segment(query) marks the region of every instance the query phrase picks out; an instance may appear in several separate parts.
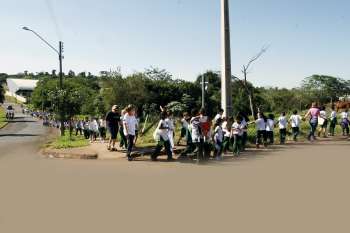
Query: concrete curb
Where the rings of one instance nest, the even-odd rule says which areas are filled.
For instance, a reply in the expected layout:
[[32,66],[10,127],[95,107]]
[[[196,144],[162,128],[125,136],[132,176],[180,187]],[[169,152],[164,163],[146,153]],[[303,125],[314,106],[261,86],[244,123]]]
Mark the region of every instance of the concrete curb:
[[75,152],[77,153],[71,152],[66,152],[61,150],[49,148],[48,148],[41,150],[41,154],[47,158],[54,159],[77,159],[90,160],[94,160],[98,159],[98,155],[97,153],[89,152]]

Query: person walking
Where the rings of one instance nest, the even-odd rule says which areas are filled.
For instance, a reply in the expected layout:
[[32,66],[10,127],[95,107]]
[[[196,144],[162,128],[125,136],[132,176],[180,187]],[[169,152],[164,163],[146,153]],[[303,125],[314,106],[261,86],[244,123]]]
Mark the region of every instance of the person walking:
[[[268,146],[267,145],[266,130],[266,126],[267,120],[262,112],[259,112],[258,114],[258,118],[255,122],[257,131],[256,136],[256,148],[258,149],[262,143],[263,143],[264,147]],[[263,139],[263,142],[262,141]]]
[[314,140],[316,140],[315,133],[315,132],[317,128],[318,122],[318,118],[320,114],[320,112],[319,108],[318,108],[316,103],[312,103],[311,107],[306,114],[304,118],[306,119],[309,118],[310,130],[310,134],[309,132],[308,139],[309,141]]
[[133,105],[129,105],[126,109],[126,113],[123,119],[123,132],[127,139],[127,155],[128,161],[132,161],[133,159],[131,155],[134,144],[135,137],[136,133],[136,129],[137,121],[135,115],[135,108]]
[[318,121],[318,123],[320,127],[318,133],[318,137],[321,137],[322,134],[325,139],[327,137],[326,133],[328,125],[328,120],[327,116],[326,109],[323,105],[320,109],[320,113]]
[[286,140],[287,132],[287,122],[288,122],[286,117],[286,113],[284,112],[282,112],[281,115],[278,120],[279,127],[280,139],[280,143],[281,145],[285,144]]
[[182,139],[186,137],[186,135],[188,128],[189,123],[188,122],[189,115],[186,111],[185,113],[184,111],[183,116],[181,120],[181,132],[179,138],[177,142],[178,147],[179,146]]
[[169,111],[166,111],[167,116],[165,120],[165,121],[168,126],[168,136],[171,148],[171,152],[174,153],[175,144],[174,143],[174,135],[175,127],[173,118],[173,114],[171,110],[167,110]]
[[331,136],[335,136],[335,130],[337,123],[337,111],[336,113],[335,108],[336,107],[332,106],[332,111],[330,117],[329,135]]
[[118,133],[118,126],[120,123],[120,118],[119,111],[118,113],[119,108],[117,105],[113,105],[111,111],[107,113],[105,120],[106,121],[106,125],[111,136],[109,141],[108,144],[107,149],[111,151],[116,151],[115,145]]
[[157,145],[154,151],[151,156],[151,160],[154,161],[158,161],[157,157],[158,157],[163,147],[165,147],[166,152],[168,157],[167,158],[168,162],[173,160],[170,142],[169,139],[168,128],[168,124],[166,123],[167,113],[163,110],[160,115],[160,120],[158,124],[157,128],[154,134],[154,137],[157,142]]
[[267,119],[266,126],[266,136],[269,142],[267,142],[271,145],[275,144],[274,143],[274,136],[275,122],[274,118],[275,118],[273,114],[269,114]]
[[99,133],[99,128],[98,123],[96,119],[97,118],[92,118],[89,125],[90,137],[90,142],[92,143],[96,141],[97,137],[97,136]]
[[291,116],[289,120],[290,123],[292,128],[293,139],[295,142],[299,139],[298,138],[300,131],[300,125],[302,118],[299,114],[298,116],[298,112],[296,109]]
[[343,134],[343,136],[349,136],[349,116],[348,109],[344,110],[341,114],[341,123]]
[[126,113],[126,109],[123,109],[121,112],[121,114],[119,124],[120,143],[120,148],[125,148],[126,150],[128,146],[127,139],[127,138],[124,133],[124,129],[123,120],[127,112]]
[[231,135],[233,139],[233,152],[234,156],[239,156],[240,153],[242,149],[242,139],[243,133],[242,124],[242,117],[239,115],[238,115],[235,120],[236,121],[232,124],[231,131]]
[[200,115],[198,111],[199,110],[193,109],[191,113],[192,117],[190,121],[190,126],[192,138],[192,142],[193,142],[195,148],[194,152],[196,153],[198,162],[203,159],[203,152],[204,142],[202,128],[201,129]]
[[223,145],[224,133],[222,129],[222,118],[218,118],[215,123],[214,128],[215,128],[214,133],[214,138],[213,136],[215,148],[214,153],[215,159],[219,161],[220,160],[222,160],[222,153]]
[[98,121],[99,131],[100,139],[102,143],[104,143],[106,138],[106,123],[105,119],[102,118],[104,117],[100,117]]

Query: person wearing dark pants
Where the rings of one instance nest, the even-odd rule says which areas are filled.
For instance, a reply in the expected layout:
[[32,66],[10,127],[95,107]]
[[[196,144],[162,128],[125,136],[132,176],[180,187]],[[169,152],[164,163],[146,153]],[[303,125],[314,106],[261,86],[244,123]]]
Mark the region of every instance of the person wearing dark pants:
[[293,140],[296,141],[297,141],[297,139],[300,133],[300,128],[298,127],[292,127]]
[[115,151],[116,150],[115,145],[117,137],[118,132],[118,128],[120,121],[120,115],[118,111],[118,108],[120,108],[116,105],[114,105],[111,110],[111,111],[107,113],[106,118],[105,116],[106,125],[111,136],[108,144],[107,149],[111,151]]
[[166,152],[168,157],[168,161],[172,161],[173,160],[172,155],[171,146],[168,135],[168,125],[165,119],[167,118],[167,114],[164,110],[161,114],[160,118],[161,118],[158,125],[154,135],[156,142],[157,140],[157,145],[155,151],[152,153],[151,158],[152,161],[157,161],[157,157],[158,157],[160,153],[162,148],[165,147]]
[[255,121],[257,129],[256,142],[256,148],[259,148],[262,143],[262,138],[263,140],[263,144],[266,148],[267,144],[266,130],[266,126],[267,120],[263,113],[258,112],[258,119]]
[[330,118],[329,134],[331,136],[335,136],[335,130],[337,123],[337,111],[336,113],[335,108],[336,107],[332,106],[332,110]]
[[286,140],[287,132],[287,124],[288,122],[286,117],[286,113],[284,112],[282,112],[281,115],[278,120],[279,127],[280,139],[280,143],[281,145],[285,144]]
[[316,128],[317,130],[318,120],[319,115],[320,117],[320,112],[319,108],[318,108],[316,103],[312,103],[312,105],[308,112],[306,114],[304,118],[306,118],[310,117],[310,122],[309,120],[310,126],[310,132],[308,136],[308,139],[309,141],[314,140],[316,139],[315,134]]
[[287,133],[287,129],[285,128],[279,130],[280,134],[280,144],[285,144],[286,140]]
[[297,110],[293,110],[293,116],[292,114],[289,120],[290,123],[292,128],[293,140],[296,142],[300,133],[300,124],[302,120],[302,117],[299,115]]
[[124,128],[123,121],[125,114],[126,116],[126,111],[124,108],[121,113],[120,120],[119,130],[120,142],[119,147],[122,148],[127,148],[128,146],[127,142],[127,138],[124,133]]
[[131,155],[134,144],[134,141],[136,133],[136,129],[137,121],[135,115],[135,108],[133,105],[129,105],[126,109],[126,113],[123,119],[123,128],[124,134],[127,139],[128,144],[127,149],[127,155],[128,161],[132,161],[133,159]]

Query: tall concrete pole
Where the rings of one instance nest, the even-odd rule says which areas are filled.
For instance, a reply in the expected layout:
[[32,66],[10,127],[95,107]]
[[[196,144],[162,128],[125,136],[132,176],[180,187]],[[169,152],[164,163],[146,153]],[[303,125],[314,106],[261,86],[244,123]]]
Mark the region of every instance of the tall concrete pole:
[[232,116],[232,104],[231,81],[231,57],[230,34],[230,28],[229,5],[229,0],[221,0],[221,49],[222,47],[221,54],[222,58],[221,87],[221,105],[224,110],[224,115],[229,117]]

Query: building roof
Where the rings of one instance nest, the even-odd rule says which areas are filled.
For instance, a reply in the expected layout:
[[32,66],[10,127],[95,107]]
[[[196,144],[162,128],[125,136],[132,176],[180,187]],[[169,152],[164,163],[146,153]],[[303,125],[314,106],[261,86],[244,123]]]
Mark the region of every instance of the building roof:
[[15,93],[20,90],[27,91],[33,91],[35,88],[37,84],[38,80],[24,79],[7,79],[7,85],[9,89],[10,92]]

